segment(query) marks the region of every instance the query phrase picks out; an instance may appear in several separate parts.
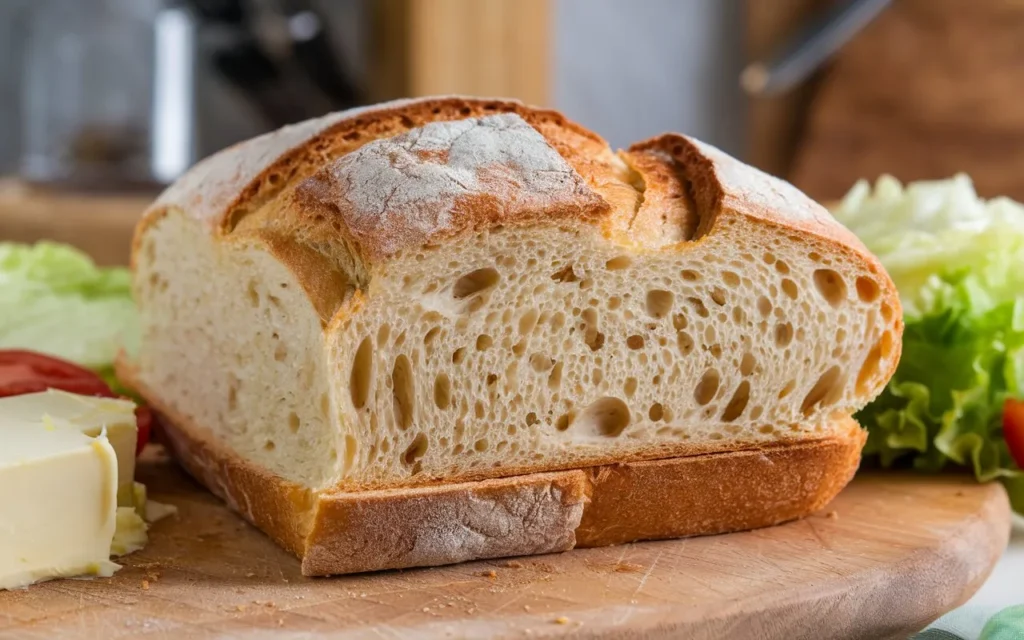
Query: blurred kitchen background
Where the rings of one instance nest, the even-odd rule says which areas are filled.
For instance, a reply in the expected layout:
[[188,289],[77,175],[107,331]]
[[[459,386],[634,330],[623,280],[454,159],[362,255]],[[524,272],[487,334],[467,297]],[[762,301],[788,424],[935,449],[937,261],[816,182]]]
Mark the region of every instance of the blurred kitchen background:
[[1007,0],[453,0],[0,0],[0,239],[29,241],[44,237],[78,244],[105,264],[125,262],[131,225],[149,198],[194,161],[237,141],[323,112],[399,97],[451,93],[508,96],[559,109],[619,147],[664,131],[680,131],[705,140],[795,184],[823,202],[838,199],[857,178],[891,173],[904,180],[947,177],[958,171],[970,172],[981,195],[1024,197],[1024,45],[1024,2]]

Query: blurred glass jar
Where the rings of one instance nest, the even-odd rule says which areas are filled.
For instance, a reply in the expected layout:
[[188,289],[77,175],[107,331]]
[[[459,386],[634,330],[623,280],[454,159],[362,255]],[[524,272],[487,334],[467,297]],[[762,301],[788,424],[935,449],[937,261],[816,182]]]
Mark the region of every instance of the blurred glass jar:
[[169,182],[192,162],[194,27],[187,13],[160,0],[40,0],[30,5],[22,72],[22,145],[21,174],[29,181],[64,184],[80,188],[115,189]]

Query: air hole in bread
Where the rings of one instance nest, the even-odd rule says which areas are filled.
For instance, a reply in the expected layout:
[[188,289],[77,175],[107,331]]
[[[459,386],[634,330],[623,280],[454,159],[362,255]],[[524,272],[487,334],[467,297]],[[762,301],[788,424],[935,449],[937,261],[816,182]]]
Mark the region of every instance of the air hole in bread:
[[237,396],[238,392],[237,384],[233,382],[229,385],[228,392],[228,400],[227,398],[228,409],[231,411],[235,411],[238,406]]
[[579,278],[574,270],[574,265],[568,264],[551,275],[551,280],[561,283],[571,283],[579,281]]
[[560,415],[557,419],[555,423],[555,428],[559,431],[566,431],[571,425],[573,421],[574,417],[573,412],[567,412],[567,413]]
[[649,408],[648,415],[649,419],[653,422],[657,422],[663,419],[664,415],[664,410],[663,406],[659,403],[655,403]]
[[435,326],[428,330],[424,336],[423,341],[424,345],[428,347],[428,353],[432,353],[432,347],[433,343],[441,331],[440,327]]
[[774,264],[777,258],[770,252],[766,252],[763,257],[764,262],[767,264]]
[[263,446],[263,449],[268,452],[276,450],[276,443],[272,440],[266,440]]
[[476,349],[479,351],[484,351],[490,348],[493,344],[493,340],[491,336],[486,334],[482,334],[477,337],[476,342]]
[[763,413],[763,407],[759,405],[752,407],[749,416],[750,420],[756,420],[760,418]]
[[845,282],[839,273],[830,269],[817,269],[813,275],[813,280],[818,291],[821,295],[832,307],[839,307],[845,299],[847,294]]
[[613,397],[604,397],[593,402],[582,412],[574,424],[574,430],[581,431],[607,437],[618,437],[628,426],[630,422],[630,413],[627,405],[620,399]]
[[740,371],[741,375],[746,376],[750,375],[753,371],[756,365],[756,358],[749,352],[745,352],[741,358],[740,367]]
[[428,448],[428,440],[424,433],[418,433],[403,454],[402,459],[405,464],[410,466],[416,463],[426,452]]
[[473,271],[460,277],[455,283],[452,289],[452,294],[455,299],[464,299],[474,295],[479,294],[496,286],[500,278],[498,271],[491,267],[485,267]]
[[489,373],[486,378],[486,386],[491,387],[497,382],[498,376],[493,373]]
[[742,414],[748,404],[750,393],[750,382],[743,379],[737,387],[722,414],[722,421],[727,422],[733,422]]
[[783,278],[781,282],[781,286],[784,293],[791,299],[796,300],[798,296],[798,289],[796,283],[791,279],[787,278]]
[[[286,344],[282,342],[278,342],[275,346],[273,356],[275,361],[282,362],[286,360],[287,356],[287,348]],[[272,335],[275,339],[278,338],[276,333]]]
[[294,412],[290,412],[287,419],[288,421],[288,428],[293,434],[298,432],[301,424],[299,416]]
[[773,308],[772,302],[768,298],[764,296],[759,296],[757,303],[757,308],[762,317],[767,317],[771,312]]
[[677,344],[681,355],[686,356],[690,354],[694,350],[695,344],[694,340],[690,334],[684,331],[679,331],[677,334]]
[[792,342],[793,336],[793,328],[791,324],[787,322],[776,325],[774,335],[776,345],[780,348],[783,348],[787,346]]
[[[354,465],[358,451],[358,441],[354,435],[349,434],[345,436],[345,443],[344,466],[345,470],[351,469]],[[337,456],[337,452],[335,451],[333,456]]]
[[474,442],[474,450],[478,452],[483,452],[487,451],[489,447],[489,441],[485,438],[480,438]]
[[451,384],[449,376],[443,372],[436,374],[433,393],[435,405],[439,409],[446,410],[450,407],[451,401]]
[[724,306],[726,302],[725,290],[715,286],[712,290],[710,295],[713,301],[719,306]]
[[687,300],[688,302],[694,309],[700,317],[704,318],[708,318],[710,314],[704,302],[700,298],[694,297],[689,297]]
[[609,310],[616,310],[621,307],[622,299],[618,296],[613,296],[608,299],[607,305]]
[[408,358],[405,354],[400,354],[396,359],[393,367],[392,378],[393,409],[396,423],[399,428],[406,430],[412,425],[414,417],[415,397],[414,381],[412,367]]
[[678,332],[688,327],[688,320],[684,314],[673,314],[673,326]]
[[700,274],[696,271],[688,269],[681,271],[681,276],[683,280],[690,282],[694,282],[700,279]]
[[724,271],[721,273],[722,279],[726,286],[733,288],[738,287],[741,282],[740,276],[734,272],[730,271]]
[[464,347],[460,347],[453,352],[452,359],[453,364],[460,364],[464,361],[465,357],[465,353],[466,349]]
[[548,377],[548,385],[550,389],[555,390],[559,389],[561,385],[562,379],[563,363],[559,361],[555,363]]
[[[534,411],[527,414],[525,421],[528,427],[539,423],[537,415]],[[514,435],[514,432],[510,432],[510,435]],[[510,429],[514,427],[510,427]]]
[[882,334],[880,341],[880,354],[882,359],[888,359],[892,353],[894,344],[894,340],[892,334],[887,331]]
[[629,268],[632,264],[633,261],[631,257],[627,256],[619,256],[606,261],[606,269],[613,271],[618,270],[623,270]]
[[674,303],[674,296],[671,292],[664,290],[651,290],[647,292],[646,301],[646,310],[649,315],[656,319],[661,319],[667,316],[670,312]]
[[862,302],[869,303],[874,302],[879,296],[880,291],[877,283],[872,279],[864,276],[860,276],[855,280],[855,285],[858,297]]
[[884,321],[887,323],[891,322],[893,318],[893,310],[891,306],[887,303],[882,302],[880,309],[880,312]]
[[705,371],[697,385],[694,392],[694,397],[699,406],[705,406],[713,400],[718,390],[720,381],[720,374],[716,369],[712,368]]
[[387,342],[390,335],[390,326],[386,324],[382,324],[379,328],[377,334],[377,345],[382,348]]
[[629,349],[636,350],[643,349],[645,342],[643,337],[639,335],[632,335],[627,338],[626,343]]
[[549,357],[543,354],[536,353],[531,355],[530,360],[530,364],[534,371],[538,373],[542,373],[550,370],[553,364],[553,360]]
[[361,409],[366,405],[373,376],[373,346],[370,338],[366,337],[361,342],[354,357],[350,379],[350,391],[353,404],[356,409]]
[[531,309],[524,313],[519,320],[519,331],[521,335],[526,335],[531,333],[537,325],[539,313],[536,309]]
[[638,385],[637,379],[634,377],[629,377],[625,380],[624,387],[624,392],[627,397],[633,397],[637,389]]
[[810,415],[819,404],[830,404],[832,399],[841,391],[841,383],[842,369],[837,365],[829,368],[821,376],[805,397],[801,405],[801,411],[806,416]]
[[474,403],[474,416],[478,419],[482,419],[486,416],[486,411],[484,405],[482,401],[479,400]]
[[260,295],[255,281],[250,281],[248,285],[247,292],[248,299],[252,307],[256,308],[260,306]]
[[874,346],[869,352],[859,370],[856,382],[856,387],[857,393],[863,395],[870,391],[871,384],[880,371],[882,359],[881,352],[881,343]]

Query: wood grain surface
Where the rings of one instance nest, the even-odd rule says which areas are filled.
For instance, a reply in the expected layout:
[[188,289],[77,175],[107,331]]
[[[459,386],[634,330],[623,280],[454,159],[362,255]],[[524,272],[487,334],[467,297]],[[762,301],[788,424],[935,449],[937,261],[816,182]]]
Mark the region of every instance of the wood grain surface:
[[978,485],[966,478],[866,475],[858,478],[824,511],[805,520],[765,530],[686,540],[644,543],[511,560],[486,561],[449,567],[322,579],[302,578],[298,562],[227,510],[158,453],[149,452],[139,472],[155,498],[179,506],[179,516],[153,526],[149,548],[126,559],[126,566],[111,580],[49,582],[23,591],[0,592],[0,639],[83,638],[467,638],[500,637],[825,639],[830,638],[903,638],[964,601],[979,587],[1008,541],[1009,511],[1005,493],[998,484]]
[[980,194],[986,197],[1005,195],[1024,201],[1024,155],[1020,151],[1024,141],[1024,2],[1019,0],[897,0],[845,47],[824,76],[812,103],[806,129],[789,176],[794,184],[818,200],[840,198],[859,177],[872,179],[889,172],[904,181],[945,178],[962,171],[971,175]]
[[101,265],[128,265],[131,241],[135,224],[153,198],[154,194],[112,195],[41,191],[13,182],[0,182],[0,241],[11,241],[29,243],[46,240],[71,244],[88,254]]

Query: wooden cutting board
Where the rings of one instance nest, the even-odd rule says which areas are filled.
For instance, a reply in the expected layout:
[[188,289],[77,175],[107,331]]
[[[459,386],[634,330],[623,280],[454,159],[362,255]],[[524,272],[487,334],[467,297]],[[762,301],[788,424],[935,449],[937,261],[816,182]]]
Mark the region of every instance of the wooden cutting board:
[[300,576],[298,562],[231,513],[163,457],[150,454],[139,471],[153,498],[179,506],[179,516],[154,525],[149,548],[128,558],[125,567],[112,580],[59,580],[16,592],[0,592],[0,638],[268,638],[464,638],[507,637],[824,639],[829,638],[903,638],[967,599],[984,580],[1007,543],[1010,508],[1000,485],[977,485],[967,478],[870,475],[859,476],[826,510],[805,520],[759,531],[677,541],[651,542],[538,557],[480,562],[449,567],[313,580]]

